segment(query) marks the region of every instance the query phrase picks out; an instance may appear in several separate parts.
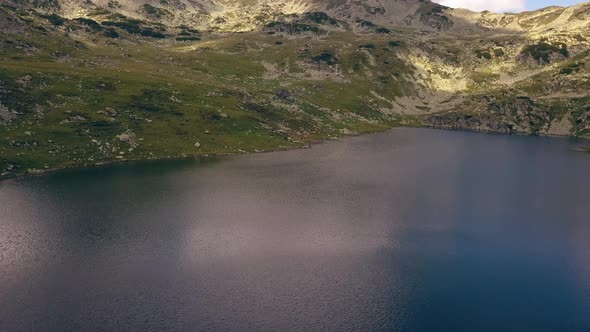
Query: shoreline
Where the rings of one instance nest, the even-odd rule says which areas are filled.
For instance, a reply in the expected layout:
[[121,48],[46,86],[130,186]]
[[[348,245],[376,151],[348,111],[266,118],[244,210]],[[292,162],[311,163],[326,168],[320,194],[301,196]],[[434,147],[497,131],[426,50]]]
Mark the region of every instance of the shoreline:
[[320,139],[311,139],[308,141],[303,141],[303,145],[283,148],[277,148],[265,150],[239,152],[215,153],[184,155],[169,157],[144,158],[132,159],[117,159],[91,164],[63,166],[36,170],[33,172],[28,172],[13,174],[6,176],[0,176],[0,184],[4,181],[26,177],[41,176],[61,171],[76,169],[87,169],[98,168],[106,166],[121,164],[136,162],[153,161],[176,161],[192,159],[221,157],[226,156],[232,156],[256,154],[289,151],[293,150],[308,149],[314,145],[342,139],[348,137],[352,137],[383,132],[398,128],[421,128],[419,127],[399,127],[395,126],[379,130],[368,131],[337,136],[332,136]]
[[[252,151],[229,153],[213,153],[198,155],[192,155],[156,158],[120,159],[113,160],[84,165],[73,165],[57,167],[10,175],[5,177],[0,176],[0,183],[7,180],[15,179],[33,176],[40,176],[61,171],[73,169],[85,169],[98,168],[106,166],[136,162],[153,161],[176,161],[192,159],[209,158],[255,154],[278,152],[313,148],[313,145],[321,144],[350,137],[380,133],[402,128],[427,129],[488,134],[507,136],[524,136],[537,137],[560,138],[565,139],[570,138],[582,140],[586,140],[590,144],[590,137],[577,137],[565,135],[552,135],[548,134],[538,135],[534,135],[523,133],[509,133],[462,128],[456,128],[429,126],[395,126],[381,130],[377,130],[344,135],[327,137],[322,139],[316,139],[308,141],[304,145],[256,151]],[[573,149],[575,151],[590,153],[590,145],[583,146]]]

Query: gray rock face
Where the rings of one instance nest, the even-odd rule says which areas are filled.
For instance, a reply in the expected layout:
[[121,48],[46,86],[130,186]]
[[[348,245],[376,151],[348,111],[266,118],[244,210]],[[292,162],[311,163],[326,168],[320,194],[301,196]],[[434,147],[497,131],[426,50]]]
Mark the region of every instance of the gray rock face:
[[[19,34],[24,32],[26,25],[21,19],[15,16],[10,14],[6,11],[0,9],[0,31],[4,31],[5,33],[12,34]],[[2,1],[0,1],[0,4],[2,4]]]
[[417,18],[419,22],[420,22],[426,26],[432,28],[436,30],[448,30],[455,24],[449,16],[445,14],[447,7],[432,3],[424,3],[413,15],[409,15],[405,20],[408,25],[410,25]]
[[455,112],[433,115],[425,119],[423,124],[427,126],[455,129],[463,129],[479,131],[487,131],[503,133],[515,133],[538,134],[544,129],[548,129],[551,124],[550,113],[531,99],[527,97],[515,97],[517,98],[500,101],[488,100],[484,99],[487,105],[483,111],[470,114]]

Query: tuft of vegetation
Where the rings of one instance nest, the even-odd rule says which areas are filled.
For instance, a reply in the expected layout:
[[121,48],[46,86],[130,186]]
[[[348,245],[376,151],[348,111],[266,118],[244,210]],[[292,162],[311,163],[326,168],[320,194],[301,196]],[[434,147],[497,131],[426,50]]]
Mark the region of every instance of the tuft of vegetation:
[[101,23],[105,26],[115,27],[126,31],[131,34],[135,34],[140,35],[145,37],[158,38],[164,38],[167,36],[160,31],[156,31],[151,28],[146,28],[142,27],[143,21],[135,19],[126,19],[119,21],[104,21]]
[[116,27],[126,31],[129,33],[134,34],[140,34],[141,30],[140,25],[142,22],[141,20],[129,19],[130,20],[120,21],[104,21],[103,20],[102,25]]
[[316,56],[312,57],[312,61],[318,64],[325,63],[323,64],[331,65],[335,65],[338,61],[338,60],[331,51],[325,51]]
[[521,56],[529,56],[535,60],[539,63],[551,63],[551,56],[556,55],[560,55],[566,58],[570,55],[567,49],[567,45],[564,43],[550,44],[543,41],[538,43],[527,46],[520,52]]
[[375,27],[377,26],[373,23],[369,21],[365,20],[359,20],[357,21],[361,27]]
[[58,15],[54,14],[49,14],[51,15],[42,15],[43,19],[44,18],[52,24],[52,25],[57,26],[63,26],[66,21],[67,20]]
[[83,18],[75,18],[74,21],[87,26],[93,30],[96,31],[102,31],[103,29],[103,27],[97,22],[91,19]]
[[[145,28],[140,31],[140,34],[145,37],[158,38],[166,38],[166,35],[160,32],[156,31],[153,30],[149,28]],[[197,38],[196,36],[195,38]]]
[[148,4],[144,4],[143,7],[147,14],[155,15],[159,13],[158,8],[157,8],[153,6]]
[[107,6],[110,8],[114,9],[121,8],[122,6],[118,1],[114,0],[109,0]]
[[192,36],[184,36],[182,37],[178,37],[174,39],[177,41],[200,41],[201,39],[200,37]]
[[485,48],[481,49],[477,49],[473,52],[475,53],[477,58],[479,59],[490,60],[495,57],[495,58],[499,58],[505,55],[505,53],[503,49],[499,48]]
[[492,56],[489,50],[490,49],[478,49],[476,50],[475,51],[476,57],[480,59],[491,60],[492,58]]
[[572,63],[562,68],[561,67],[560,74],[565,75],[570,75],[580,70],[584,65],[584,63],[582,62],[575,62],[577,63]]
[[272,22],[265,25],[264,28],[265,30],[269,30],[272,32],[283,32],[291,34],[312,33],[317,34],[321,31],[318,27],[306,24],[300,23],[273,22]]
[[170,13],[167,10],[153,6],[149,4],[144,4],[142,7],[146,14],[159,18],[168,14]]
[[334,19],[325,13],[323,12],[311,12],[309,13],[305,13],[305,19],[309,20],[315,23],[319,24],[338,25],[338,21]]
[[106,30],[104,33],[104,37],[105,36],[109,38],[113,38],[115,39],[120,37],[119,33],[114,29],[110,28]]

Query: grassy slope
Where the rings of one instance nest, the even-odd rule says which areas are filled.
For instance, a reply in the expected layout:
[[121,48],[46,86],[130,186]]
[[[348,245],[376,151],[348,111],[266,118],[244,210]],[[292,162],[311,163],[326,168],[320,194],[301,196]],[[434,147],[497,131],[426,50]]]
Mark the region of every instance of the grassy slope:
[[[513,36],[470,37],[431,35],[406,29],[387,34],[342,31],[294,36],[256,32],[223,35],[189,32],[195,41],[177,42],[174,31],[166,31],[168,38],[161,39],[137,36],[116,28],[121,38],[106,38],[103,30],[81,29],[79,23],[67,22],[57,26],[38,16],[28,14],[23,17],[29,27],[24,34],[0,34],[0,105],[19,114],[9,125],[0,125],[0,177],[57,167],[89,165],[120,160],[179,157],[223,153],[236,153],[297,147],[312,141],[345,134],[382,130],[398,125],[418,125],[424,116],[402,114],[407,104],[393,102],[408,97],[415,106],[415,112],[429,112],[441,105],[463,117],[485,114],[481,100],[491,98],[496,103],[513,100],[522,95],[533,97],[538,105],[549,110],[548,117],[538,122],[544,125],[567,114],[574,124],[583,115],[590,100],[586,93],[590,81],[583,78],[589,64],[587,51],[512,85],[498,84],[499,74],[508,70],[511,75],[540,67],[521,64],[514,60],[522,49],[514,45],[526,42]],[[498,120],[525,126],[531,117],[516,114]],[[548,84],[559,82],[561,95],[548,92]],[[587,136],[586,122],[581,121],[576,133]],[[124,133],[130,140],[117,138]],[[429,93],[439,97],[430,100]]]
[[[357,41],[352,34],[343,32],[326,39],[308,38],[309,54],[299,52],[301,41],[255,33],[211,38],[207,41],[182,43],[170,41],[95,38],[91,35],[73,35],[67,38],[62,34],[36,31],[22,36],[2,36],[3,41],[12,41],[2,51],[0,59],[1,103],[19,114],[12,124],[0,127],[0,173],[7,175],[58,167],[88,165],[123,159],[170,158],[185,156],[289,148],[303,145],[311,141],[353,132],[366,132],[386,129],[408,119],[379,112],[379,108],[388,106],[386,102],[369,98],[371,89],[388,98],[402,94],[409,84],[402,81],[393,90],[388,82],[377,83],[357,73],[369,65],[365,56],[359,54],[359,46],[371,41],[376,47],[371,53],[388,60],[385,69],[398,73],[410,70],[391,56],[392,49],[387,48],[390,38],[380,37]],[[320,81],[306,75],[303,69],[298,68],[297,62],[310,62],[309,58],[325,51],[334,52],[344,75],[344,80],[327,78]],[[261,58],[276,65],[278,69],[289,68],[290,80],[284,76],[266,77]],[[293,96],[282,99],[275,95],[279,89],[287,89]],[[35,52],[30,55],[14,45],[27,45],[35,48]],[[116,135],[130,133],[132,141],[123,143]],[[326,64],[318,64],[322,72],[330,73]]]

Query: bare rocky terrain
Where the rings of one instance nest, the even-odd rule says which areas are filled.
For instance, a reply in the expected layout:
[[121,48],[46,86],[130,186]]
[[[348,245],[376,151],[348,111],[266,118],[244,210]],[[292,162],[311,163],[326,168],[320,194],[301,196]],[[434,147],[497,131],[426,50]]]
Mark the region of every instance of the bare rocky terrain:
[[0,173],[2,177],[60,167],[92,165],[120,160],[179,157],[223,153],[252,152],[303,146],[315,140],[384,129],[396,126],[420,126],[537,135],[590,136],[590,2],[570,7],[551,7],[531,12],[499,14],[448,8],[425,0],[290,0],[272,1],[250,0],[85,0],[0,0]]

